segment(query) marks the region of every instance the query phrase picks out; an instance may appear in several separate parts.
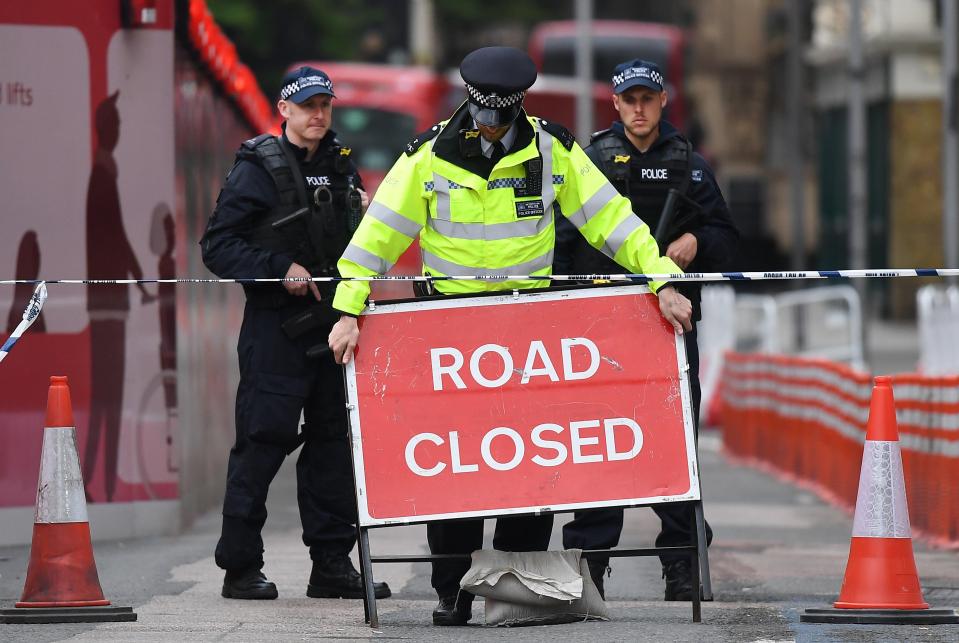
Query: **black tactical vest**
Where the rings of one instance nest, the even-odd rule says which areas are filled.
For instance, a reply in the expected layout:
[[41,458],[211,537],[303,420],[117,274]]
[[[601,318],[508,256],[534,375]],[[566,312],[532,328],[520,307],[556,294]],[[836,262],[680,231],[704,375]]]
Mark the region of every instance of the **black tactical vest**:
[[361,216],[359,195],[355,190],[359,183],[350,159],[351,150],[334,141],[333,145],[317,150],[319,156],[304,166],[299,163],[289,145],[280,138],[265,133],[243,143],[236,158],[256,159],[273,179],[279,198],[276,206],[259,221],[248,239],[252,244],[272,252],[285,254],[304,267],[314,276],[336,276],[336,262],[345,250]]
[[[651,234],[656,229],[669,189],[675,188],[686,194],[689,188],[692,155],[689,143],[680,136],[672,137],[652,154],[637,156],[621,137],[608,128],[591,136],[590,155],[620,194],[630,199],[633,211],[649,226]],[[578,243],[573,253],[573,268],[576,273],[587,274],[609,274],[622,273],[624,269],[611,259],[584,243]],[[685,207],[682,203],[676,207]]]
[[[652,232],[656,230],[668,192],[672,187],[686,196],[690,184],[692,152],[690,143],[683,136],[673,136],[651,154],[635,155],[622,139],[610,130],[605,130],[594,135],[591,144],[598,150],[603,171],[620,193],[630,199],[634,213],[645,221]],[[681,203],[677,207],[689,207]]]

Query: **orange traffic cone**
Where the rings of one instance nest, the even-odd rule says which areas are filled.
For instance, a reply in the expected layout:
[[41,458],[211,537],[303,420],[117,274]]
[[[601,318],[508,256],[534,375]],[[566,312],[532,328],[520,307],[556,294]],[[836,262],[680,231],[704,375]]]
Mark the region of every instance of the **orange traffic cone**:
[[49,387],[31,553],[23,595],[15,610],[0,610],[0,622],[12,623],[114,621],[137,620],[131,608],[109,608],[110,601],[105,599],[99,581],[93,554],[85,497],[84,486],[79,464],[74,423],[67,377],[53,376]]
[[954,610],[930,610],[923,598],[913,552],[891,377],[879,376],[875,380],[869,413],[849,557],[839,598],[834,604],[835,609],[807,609],[800,619],[805,622],[851,623],[958,623],[959,617]]

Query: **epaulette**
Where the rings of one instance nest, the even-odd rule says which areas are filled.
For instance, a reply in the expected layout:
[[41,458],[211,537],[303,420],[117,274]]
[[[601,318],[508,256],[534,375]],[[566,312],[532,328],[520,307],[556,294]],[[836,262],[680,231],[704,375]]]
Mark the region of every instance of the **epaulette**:
[[242,143],[241,147],[251,150],[255,149],[259,145],[266,139],[273,138],[272,134],[264,133],[266,134],[261,134],[253,138],[247,140]]
[[591,144],[598,139],[602,138],[608,135],[612,132],[612,128],[605,128],[607,129],[600,130],[592,133],[589,140]]
[[433,126],[429,129],[419,134],[407,143],[406,150],[406,155],[411,156],[416,153],[421,146],[438,135],[441,130],[441,125],[438,123]]
[[575,142],[575,137],[563,126],[540,118],[540,124],[544,130],[559,140],[564,147],[568,150],[570,150]]
[[237,151],[236,156],[239,159],[244,159],[248,160],[257,157],[256,148],[270,139],[275,139],[273,135],[267,133],[258,135],[243,142]]

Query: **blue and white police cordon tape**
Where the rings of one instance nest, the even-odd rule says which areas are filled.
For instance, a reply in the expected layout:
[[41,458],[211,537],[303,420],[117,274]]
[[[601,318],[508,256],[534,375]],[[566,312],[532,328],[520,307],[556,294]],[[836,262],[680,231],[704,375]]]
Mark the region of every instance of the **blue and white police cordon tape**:
[[620,280],[713,282],[720,281],[805,280],[875,278],[930,277],[950,277],[959,276],[959,269],[933,268],[911,268],[907,269],[864,269],[809,271],[781,271],[678,273],[648,273],[541,275],[483,274],[479,275],[439,276],[409,275],[382,275],[351,277],[243,278],[98,279],[0,280],[0,285],[29,284],[125,284],[236,283],[323,282],[358,281],[374,282],[379,281],[579,281]]
[[32,325],[39,315],[47,298],[47,290],[44,282],[40,281],[34,291],[24,311],[22,320],[4,344],[0,348],[0,363],[2,361],[17,342],[24,332]]

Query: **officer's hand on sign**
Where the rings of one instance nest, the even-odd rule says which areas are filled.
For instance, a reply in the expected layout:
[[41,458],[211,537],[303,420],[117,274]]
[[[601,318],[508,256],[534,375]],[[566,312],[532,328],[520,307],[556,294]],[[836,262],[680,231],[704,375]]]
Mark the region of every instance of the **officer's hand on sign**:
[[[285,281],[283,284],[285,289],[291,294],[297,296],[304,296],[310,291],[318,302],[321,300],[321,295],[315,282],[311,281]],[[292,263],[285,276],[286,279],[296,278],[309,279],[313,276],[304,267],[296,263]]]
[[668,323],[670,323],[678,334],[683,334],[684,330],[692,330],[692,325],[691,321],[692,313],[692,306],[690,300],[678,292],[671,286],[667,286],[659,289],[658,296],[661,313]]
[[339,320],[333,327],[328,338],[329,346],[333,353],[336,363],[341,364],[348,364],[351,360],[353,351],[357,344],[359,335],[358,323],[356,318],[348,315],[342,315]]
[[666,251],[666,255],[676,263],[681,268],[685,270],[695,257],[698,249],[698,240],[694,234],[687,232],[669,244]]

